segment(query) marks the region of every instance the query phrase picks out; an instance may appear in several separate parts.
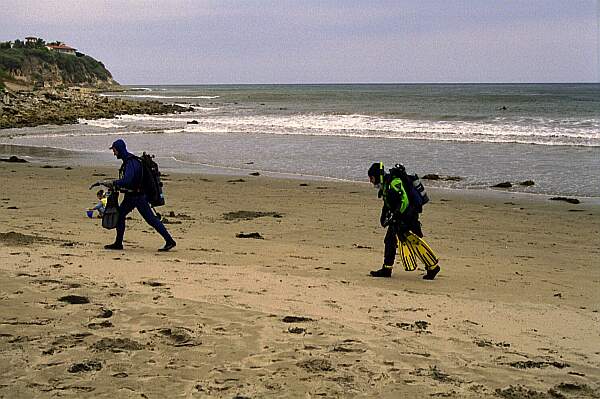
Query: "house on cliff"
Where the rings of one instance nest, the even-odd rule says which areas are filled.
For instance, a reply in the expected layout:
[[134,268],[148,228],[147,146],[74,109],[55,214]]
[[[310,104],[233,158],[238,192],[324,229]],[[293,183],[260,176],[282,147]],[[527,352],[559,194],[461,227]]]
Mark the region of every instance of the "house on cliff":
[[77,50],[61,42],[57,43],[55,43],[46,45],[46,48],[52,51],[57,51],[57,52],[66,54],[75,55]]

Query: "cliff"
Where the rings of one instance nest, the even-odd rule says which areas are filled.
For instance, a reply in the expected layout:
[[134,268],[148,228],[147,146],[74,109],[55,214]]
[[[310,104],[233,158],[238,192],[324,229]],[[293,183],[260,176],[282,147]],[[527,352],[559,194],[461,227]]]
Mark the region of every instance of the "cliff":
[[114,90],[118,84],[102,63],[62,43],[46,44],[43,39],[27,38],[28,42],[0,42],[0,129],[53,124],[57,125],[77,123],[79,119],[113,118],[117,115],[130,114],[162,114],[188,112],[194,109],[155,101],[137,101],[121,99],[111,99],[97,95],[92,92],[104,89]]
[[110,73],[101,62],[89,56],[74,50],[70,53],[63,53],[46,47],[46,43],[39,38],[36,43],[25,43],[18,41],[0,43],[0,89],[4,87],[16,89],[30,89],[44,87],[69,87],[74,86],[96,88],[103,88],[118,85]]

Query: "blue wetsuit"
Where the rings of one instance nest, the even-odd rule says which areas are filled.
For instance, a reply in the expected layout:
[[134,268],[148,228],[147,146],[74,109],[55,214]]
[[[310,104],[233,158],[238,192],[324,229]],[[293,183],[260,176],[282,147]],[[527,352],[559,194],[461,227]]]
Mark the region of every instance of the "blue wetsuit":
[[133,209],[137,209],[146,222],[151,226],[165,239],[166,243],[173,243],[173,239],[161,221],[155,215],[152,211],[145,194],[141,191],[142,175],[142,166],[140,160],[127,151],[126,145],[124,141],[119,139],[113,143],[111,148],[115,148],[117,152],[117,157],[123,161],[120,173],[120,179],[113,181],[115,188],[124,193],[124,198],[119,206],[119,217],[116,228],[117,232],[115,243],[122,245],[125,229],[125,223],[126,217]]

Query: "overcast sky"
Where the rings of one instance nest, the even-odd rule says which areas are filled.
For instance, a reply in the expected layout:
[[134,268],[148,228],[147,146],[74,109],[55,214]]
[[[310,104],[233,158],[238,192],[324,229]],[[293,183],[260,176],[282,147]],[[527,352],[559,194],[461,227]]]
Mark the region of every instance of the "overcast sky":
[[324,0],[52,0],[2,0],[0,15],[0,40],[5,41],[32,35],[49,41],[60,40],[103,62],[119,82],[123,84],[284,83],[407,82],[600,82],[599,41],[600,0]]

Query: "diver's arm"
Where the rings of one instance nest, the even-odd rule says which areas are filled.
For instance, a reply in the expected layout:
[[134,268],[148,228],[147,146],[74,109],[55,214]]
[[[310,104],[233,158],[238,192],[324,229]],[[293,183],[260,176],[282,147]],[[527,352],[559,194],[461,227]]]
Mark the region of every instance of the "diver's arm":
[[382,227],[385,227],[387,224],[390,213],[388,207],[384,204],[382,207],[380,218],[380,223]]
[[123,175],[120,179],[113,181],[113,185],[118,188],[132,188],[135,176],[135,163],[133,162],[133,158],[129,158],[126,162],[124,170]]

